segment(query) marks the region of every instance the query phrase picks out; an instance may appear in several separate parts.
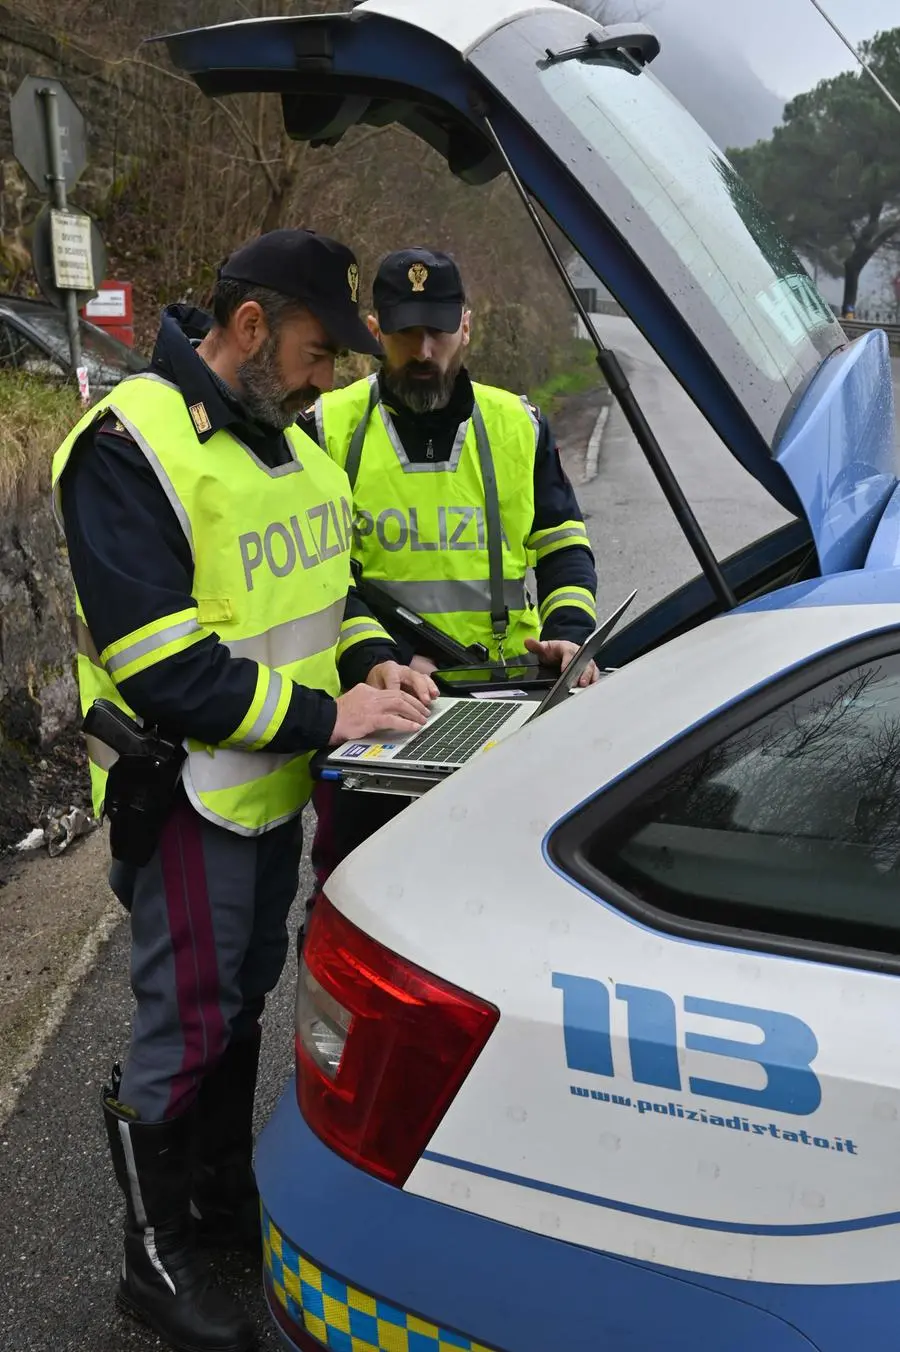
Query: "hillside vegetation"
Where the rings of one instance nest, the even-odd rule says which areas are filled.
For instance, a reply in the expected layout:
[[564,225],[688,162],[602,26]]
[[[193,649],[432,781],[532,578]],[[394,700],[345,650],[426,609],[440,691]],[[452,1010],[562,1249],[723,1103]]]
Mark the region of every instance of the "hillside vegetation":
[[[439,157],[411,134],[392,127],[351,132],[338,148],[314,149],[285,137],[280,100],[274,95],[250,95],[210,101],[170,67],[163,47],[141,44],[150,35],[251,17],[312,13],[341,5],[305,0],[59,0],[0,5],[0,30],[5,16],[7,87],[17,84],[17,72],[58,73],[69,85],[89,122],[92,162],[74,197],[98,219],[110,255],[110,275],[134,281],[139,343],[147,348],[163,303],[186,298],[205,303],[218,265],[236,244],[260,231],[299,224],[341,237],[358,251],[363,267],[365,301],[376,263],[385,252],[402,246],[425,245],[453,252],[464,271],[475,315],[477,373],[480,379],[530,391],[552,376],[566,360],[571,332],[569,305],[519,201],[506,181],[470,189],[454,178]],[[26,291],[32,286],[26,233],[41,200],[17,169],[0,121],[0,289]]]
[[75,390],[49,385],[38,377],[0,371],[0,510],[24,506],[49,491],[51,462],[55,450],[81,415],[82,410]]

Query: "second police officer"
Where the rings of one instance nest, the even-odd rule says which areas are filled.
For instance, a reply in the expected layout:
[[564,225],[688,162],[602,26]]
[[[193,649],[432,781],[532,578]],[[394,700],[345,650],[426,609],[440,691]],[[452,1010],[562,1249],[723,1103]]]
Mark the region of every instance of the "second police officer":
[[[355,528],[354,558],[363,579],[467,649],[479,648],[493,661],[534,653],[545,667],[565,665],[596,626],[596,575],[592,550],[575,494],[565,473],[546,417],[525,396],[473,382],[465,366],[472,324],[461,273],[451,256],[411,247],[386,256],[375,278],[370,328],[385,352],[378,374],[322,396],[304,418],[306,428],[348,474],[354,494]],[[320,782],[314,795],[319,819],[313,854],[318,889],[341,859],[401,809],[407,799],[342,791]],[[435,659],[395,632],[404,661],[425,674],[435,670]],[[536,569],[537,605],[531,600],[525,583],[530,564]],[[584,685],[598,678],[592,666],[581,680]]]

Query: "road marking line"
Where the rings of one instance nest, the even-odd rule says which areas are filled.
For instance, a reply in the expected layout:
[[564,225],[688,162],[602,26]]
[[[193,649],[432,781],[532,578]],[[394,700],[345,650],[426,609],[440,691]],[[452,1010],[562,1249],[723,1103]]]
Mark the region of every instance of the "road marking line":
[[109,903],[87,936],[64,981],[55,988],[48,1001],[44,1017],[33,1034],[28,1049],[13,1066],[7,1082],[0,1086],[0,1129],[4,1125],[13,1112],[44,1052],[60,1028],[73,997],[94,967],[102,947],[107,942],[127,914],[116,896],[111,896]]
[[598,471],[599,458],[604,434],[611,407],[610,403],[606,404],[601,410],[593,431],[589,440],[586,454],[584,483],[588,483],[597,477]]

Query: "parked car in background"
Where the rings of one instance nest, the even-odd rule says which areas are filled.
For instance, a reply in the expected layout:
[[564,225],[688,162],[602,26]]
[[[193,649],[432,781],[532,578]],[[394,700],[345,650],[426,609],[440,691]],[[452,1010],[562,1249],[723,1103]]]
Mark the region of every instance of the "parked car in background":
[[[0,370],[15,369],[42,376],[54,381],[62,381],[70,377],[69,345],[65,313],[48,303],[10,295],[0,295]],[[82,318],[80,324],[83,355],[92,395],[103,395],[127,375],[142,371],[149,365],[148,359]]]

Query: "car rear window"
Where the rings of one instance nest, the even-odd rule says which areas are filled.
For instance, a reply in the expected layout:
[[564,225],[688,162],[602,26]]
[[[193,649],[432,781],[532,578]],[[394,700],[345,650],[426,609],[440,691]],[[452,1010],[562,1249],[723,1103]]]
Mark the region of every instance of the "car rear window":
[[705,923],[900,954],[900,657],[892,655],[847,670],[707,749],[646,792],[582,844],[581,853],[591,870],[662,912]]
[[[842,329],[794,251],[719,148],[648,69],[640,73],[620,51],[559,59],[561,53],[583,49],[587,25],[581,15],[561,9],[550,14],[537,14],[502,29],[476,51],[472,62],[537,132],[638,257],[700,339],[770,446],[776,442],[783,414],[825,357],[847,342]],[[605,258],[585,239],[580,248],[590,266],[603,278]]]

